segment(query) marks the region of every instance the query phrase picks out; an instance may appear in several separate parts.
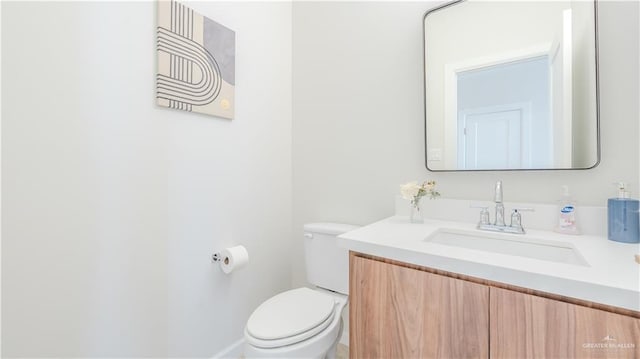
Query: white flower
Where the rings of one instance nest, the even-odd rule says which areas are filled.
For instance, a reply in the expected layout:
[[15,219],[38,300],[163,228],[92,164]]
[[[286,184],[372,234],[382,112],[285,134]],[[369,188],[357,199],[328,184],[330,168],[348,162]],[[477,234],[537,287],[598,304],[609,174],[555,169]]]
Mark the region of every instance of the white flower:
[[421,188],[416,181],[411,181],[413,182],[410,182],[400,186],[401,194],[404,199],[409,200],[413,200],[418,194]]
[[402,196],[405,200],[409,200],[414,207],[418,208],[421,198],[428,195],[430,199],[434,199],[440,196],[440,193],[435,189],[436,183],[435,181],[426,181],[419,185],[415,180],[406,184],[400,186]]

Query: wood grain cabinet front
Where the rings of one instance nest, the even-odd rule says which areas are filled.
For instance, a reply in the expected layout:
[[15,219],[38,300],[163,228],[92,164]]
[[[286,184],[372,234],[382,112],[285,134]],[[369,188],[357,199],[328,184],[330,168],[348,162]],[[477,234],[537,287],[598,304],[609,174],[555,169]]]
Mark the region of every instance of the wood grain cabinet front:
[[640,358],[640,319],[609,312],[509,290],[491,287],[490,292],[490,339],[491,357],[496,359],[527,358]]
[[640,358],[640,313],[634,312],[624,315],[590,307],[592,303],[577,304],[529,293],[524,289],[374,257],[351,252],[350,260],[350,357],[371,359],[444,358],[490,358],[494,359],[561,358]]
[[350,358],[488,358],[489,328],[489,287],[482,285],[392,264],[352,255],[350,259]]

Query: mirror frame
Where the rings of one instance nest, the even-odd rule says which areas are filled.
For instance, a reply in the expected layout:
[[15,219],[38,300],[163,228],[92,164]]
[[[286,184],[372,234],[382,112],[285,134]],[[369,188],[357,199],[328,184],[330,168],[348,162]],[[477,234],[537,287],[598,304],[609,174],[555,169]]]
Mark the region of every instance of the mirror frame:
[[601,160],[601,145],[600,122],[600,93],[599,64],[598,23],[598,0],[593,0],[594,14],[595,59],[595,73],[596,129],[596,161],[591,167],[567,168],[527,168],[505,169],[431,169],[428,164],[427,121],[427,112],[428,102],[426,94],[427,81],[426,66],[426,31],[425,29],[427,16],[433,13],[469,1],[467,0],[455,0],[438,6],[427,11],[423,17],[422,26],[422,34],[423,38],[422,45],[422,53],[423,61],[422,65],[423,75],[423,98],[424,104],[423,108],[424,114],[424,150],[425,166],[428,171],[433,172],[459,172],[463,173],[470,172],[520,171],[552,171],[583,170],[593,169],[599,165]]

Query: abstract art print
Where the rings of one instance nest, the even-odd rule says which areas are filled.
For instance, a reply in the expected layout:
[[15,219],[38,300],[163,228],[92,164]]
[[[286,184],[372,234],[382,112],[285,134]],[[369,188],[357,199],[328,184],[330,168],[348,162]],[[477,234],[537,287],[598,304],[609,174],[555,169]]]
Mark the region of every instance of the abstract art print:
[[235,63],[235,32],[212,20],[173,0],[169,1],[159,0],[158,5],[157,50],[157,104],[164,107],[216,116],[233,120],[234,114]]

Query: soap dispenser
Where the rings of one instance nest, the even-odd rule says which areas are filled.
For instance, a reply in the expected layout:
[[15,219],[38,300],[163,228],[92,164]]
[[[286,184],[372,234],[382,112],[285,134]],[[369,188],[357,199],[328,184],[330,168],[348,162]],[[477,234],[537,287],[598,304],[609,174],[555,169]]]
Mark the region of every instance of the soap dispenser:
[[562,185],[563,192],[562,197],[559,202],[558,222],[554,230],[559,233],[567,234],[571,234],[575,235],[580,234],[577,224],[576,211],[576,206],[570,194],[568,185]]
[[629,198],[629,194],[626,189],[626,184],[622,182],[617,183],[618,191],[617,198],[612,198],[608,199],[608,239],[614,241],[628,243],[640,243],[640,221],[639,200]]

